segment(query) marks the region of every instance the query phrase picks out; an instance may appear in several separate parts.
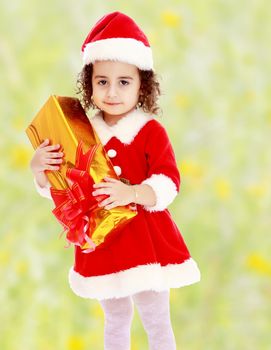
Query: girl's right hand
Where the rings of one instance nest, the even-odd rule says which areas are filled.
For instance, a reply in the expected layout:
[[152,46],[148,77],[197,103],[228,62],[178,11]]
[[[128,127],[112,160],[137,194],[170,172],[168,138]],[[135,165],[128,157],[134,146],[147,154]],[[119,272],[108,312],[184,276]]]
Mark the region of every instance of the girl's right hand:
[[62,158],[64,154],[63,152],[57,152],[56,150],[60,148],[60,144],[52,145],[48,145],[50,140],[46,139],[38,146],[30,163],[31,168],[33,173],[37,173],[42,172],[45,170],[59,170],[60,166],[61,165],[53,165],[56,164],[61,164],[63,160],[62,159]]

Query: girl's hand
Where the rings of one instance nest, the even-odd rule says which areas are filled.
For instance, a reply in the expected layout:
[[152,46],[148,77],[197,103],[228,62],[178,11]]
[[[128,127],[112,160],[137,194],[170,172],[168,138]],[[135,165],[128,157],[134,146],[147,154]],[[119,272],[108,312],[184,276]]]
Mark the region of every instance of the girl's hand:
[[55,164],[61,164],[62,162],[63,152],[56,152],[57,149],[59,149],[60,145],[56,144],[57,145],[48,145],[50,140],[46,139],[38,146],[30,163],[31,168],[33,173],[39,173],[44,171],[45,170],[59,170],[60,166],[61,165],[52,165]]
[[134,198],[134,192],[132,186],[126,184],[122,182],[122,181],[107,177],[103,179],[107,182],[103,182],[92,185],[96,190],[92,194],[93,196],[98,195],[105,194],[110,196],[99,203],[99,207],[103,207],[108,210],[118,206],[123,206],[133,202]]

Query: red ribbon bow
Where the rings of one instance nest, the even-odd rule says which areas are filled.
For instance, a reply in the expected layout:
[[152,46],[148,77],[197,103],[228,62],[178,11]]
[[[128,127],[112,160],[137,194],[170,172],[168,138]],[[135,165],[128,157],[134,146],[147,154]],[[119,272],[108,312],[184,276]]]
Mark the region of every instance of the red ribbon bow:
[[72,243],[81,246],[88,242],[91,248],[83,250],[84,253],[88,253],[94,250],[96,246],[87,233],[93,231],[96,225],[91,212],[98,207],[98,202],[109,196],[103,195],[93,197],[91,194],[94,182],[89,173],[89,169],[95,153],[100,145],[95,145],[92,147],[84,154],[82,148],[83,144],[81,140],[77,146],[75,168],[67,168],[66,175],[69,187],[63,190],[55,189],[51,187],[51,194],[56,206],[52,211],[52,212],[64,228],[63,232],[67,231],[66,238],[70,245]]

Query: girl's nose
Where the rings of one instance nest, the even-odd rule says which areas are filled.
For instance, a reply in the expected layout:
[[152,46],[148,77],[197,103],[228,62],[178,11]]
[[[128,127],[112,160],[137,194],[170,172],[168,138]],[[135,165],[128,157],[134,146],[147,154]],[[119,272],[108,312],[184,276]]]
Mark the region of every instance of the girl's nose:
[[107,92],[107,96],[110,98],[115,98],[117,95],[116,88],[113,84],[111,85],[110,85]]

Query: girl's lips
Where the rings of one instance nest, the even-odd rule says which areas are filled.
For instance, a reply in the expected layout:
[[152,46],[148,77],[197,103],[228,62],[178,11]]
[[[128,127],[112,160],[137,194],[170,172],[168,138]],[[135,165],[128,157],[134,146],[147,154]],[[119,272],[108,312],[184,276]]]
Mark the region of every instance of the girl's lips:
[[113,105],[119,105],[121,103],[116,103],[104,102],[104,103],[112,106]]

